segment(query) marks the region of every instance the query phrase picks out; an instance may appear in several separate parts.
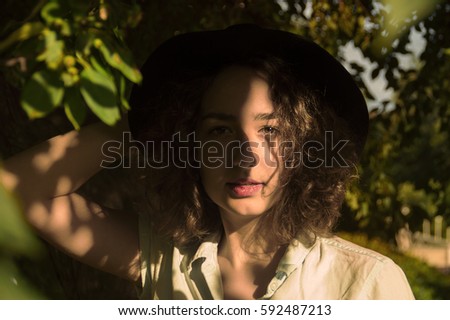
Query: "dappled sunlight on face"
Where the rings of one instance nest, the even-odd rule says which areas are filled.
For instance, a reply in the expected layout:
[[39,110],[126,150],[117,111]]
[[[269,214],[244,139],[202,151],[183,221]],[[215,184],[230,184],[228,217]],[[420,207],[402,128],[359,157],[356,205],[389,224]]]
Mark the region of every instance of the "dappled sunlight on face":
[[[277,148],[278,123],[274,113],[274,108],[270,98],[268,84],[263,78],[250,68],[233,66],[226,69],[219,74],[205,94],[202,105],[201,119],[197,128],[197,133],[202,143],[210,143],[212,148],[205,148],[206,152],[202,153],[202,167],[200,171],[203,184],[208,195],[219,207],[222,213],[234,216],[249,217],[259,216],[269,210],[276,199],[280,168],[279,164],[280,160],[277,156]],[[217,149],[222,149],[222,162],[210,161],[219,155]]]

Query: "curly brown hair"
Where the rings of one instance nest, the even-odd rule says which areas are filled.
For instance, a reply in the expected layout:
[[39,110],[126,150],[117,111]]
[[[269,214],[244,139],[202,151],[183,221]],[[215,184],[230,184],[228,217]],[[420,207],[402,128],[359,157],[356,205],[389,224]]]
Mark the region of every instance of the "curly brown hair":
[[[281,141],[289,142],[281,145],[285,169],[281,171],[280,182],[281,194],[274,206],[259,219],[256,235],[263,237],[268,234],[273,235],[274,245],[285,245],[300,233],[310,236],[329,236],[340,215],[340,208],[344,199],[347,184],[356,174],[356,165],[358,157],[347,123],[336,115],[329,102],[325,101],[323,93],[308,85],[308,80],[292,74],[290,66],[285,62],[274,57],[259,56],[243,61],[237,61],[210,72],[187,71],[174,80],[164,85],[162,90],[148,102],[148,117],[158,117],[153,125],[137,133],[136,138],[142,141],[152,141],[156,144],[172,140],[175,133],[179,133],[181,138],[191,147],[193,142],[189,139],[189,133],[194,132],[199,115],[203,95],[217,74],[224,68],[231,65],[237,65],[252,68],[265,78],[269,85],[270,95],[279,124]],[[149,168],[145,178],[151,217],[156,232],[172,241],[178,246],[190,246],[198,244],[212,233],[220,231],[222,227],[218,207],[208,197],[203,188],[197,166],[171,166],[163,168]],[[187,163],[194,164],[195,160],[191,151],[183,158],[181,143],[175,142],[161,149],[156,148],[150,156],[154,162],[173,163],[181,159]],[[325,132],[332,133],[332,141],[348,141],[339,151],[340,160],[333,158],[334,154],[329,153],[330,141]],[[316,148],[319,144],[324,148]]]

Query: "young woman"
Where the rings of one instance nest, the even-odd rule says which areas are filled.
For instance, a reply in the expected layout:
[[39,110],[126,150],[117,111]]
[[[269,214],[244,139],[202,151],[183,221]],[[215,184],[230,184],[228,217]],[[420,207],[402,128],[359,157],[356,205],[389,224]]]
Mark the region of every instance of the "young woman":
[[138,220],[131,214],[114,214],[77,194],[76,189],[100,169],[103,142],[113,139],[120,140],[125,127],[109,128],[97,125],[51,139],[46,143],[6,161],[1,175],[2,181],[21,196],[27,219],[47,240],[83,262],[142,284],[142,298],[163,299],[413,299],[412,293],[403,272],[388,258],[345,241],[332,235],[348,182],[355,174],[355,167],[367,136],[368,118],[365,101],[350,76],[340,64],[318,46],[290,33],[264,29],[250,25],[237,25],[224,30],[184,34],[167,41],[154,52],[143,68],[144,84],[134,89],[131,101],[133,108],[129,115],[130,130],[135,138],[147,146],[145,179],[148,196],[143,200]]

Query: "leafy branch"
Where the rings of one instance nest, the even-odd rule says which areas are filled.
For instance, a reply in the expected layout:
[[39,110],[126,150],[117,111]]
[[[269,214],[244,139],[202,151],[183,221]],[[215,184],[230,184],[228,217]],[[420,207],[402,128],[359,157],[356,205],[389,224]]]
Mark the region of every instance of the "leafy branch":
[[142,78],[131,53],[124,42],[124,34],[127,29],[136,26],[141,16],[140,7],[136,4],[118,0],[79,1],[73,0],[50,0],[39,3],[35,11],[40,14],[28,19],[17,29],[0,42],[0,55],[7,58],[3,67],[15,68],[15,74],[23,84],[21,103],[22,107],[31,119],[44,117],[57,108],[63,108],[67,117],[75,128],[79,129],[85,119],[88,110],[92,111],[100,120],[109,125],[114,125],[129,108],[127,98],[132,83],[139,84]]

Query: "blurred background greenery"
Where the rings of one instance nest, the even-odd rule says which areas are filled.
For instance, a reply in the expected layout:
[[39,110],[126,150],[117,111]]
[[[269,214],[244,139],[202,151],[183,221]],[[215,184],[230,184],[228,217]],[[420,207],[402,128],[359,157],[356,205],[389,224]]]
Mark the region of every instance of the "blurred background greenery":
[[[287,30],[314,40],[343,62],[356,79],[370,106],[371,125],[369,137],[360,168],[360,181],[349,189],[339,230],[344,237],[392,257],[404,270],[418,299],[450,299],[450,281],[448,275],[414,258],[399,252],[395,245],[395,236],[400,229],[407,227],[411,232],[422,231],[423,221],[443,217],[443,230],[450,225],[450,107],[450,5],[446,1],[430,0],[144,0],[137,1],[113,0],[27,0],[21,1],[3,0],[0,7],[0,157],[4,159],[47,138],[99,119],[109,124],[114,124],[129,107],[127,100],[130,86],[141,81],[139,67],[154,48],[173,35],[191,31],[223,28],[236,23],[254,23],[266,27]],[[37,239],[21,219],[20,205],[8,191],[0,187],[0,299],[127,299],[136,297],[134,285],[80,264]],[[124,172],[102,173],[83,187],[85,194],[111,206],[131,209],[136,197]],[[104,94],[99,95],[95,88],[102,86]]]

